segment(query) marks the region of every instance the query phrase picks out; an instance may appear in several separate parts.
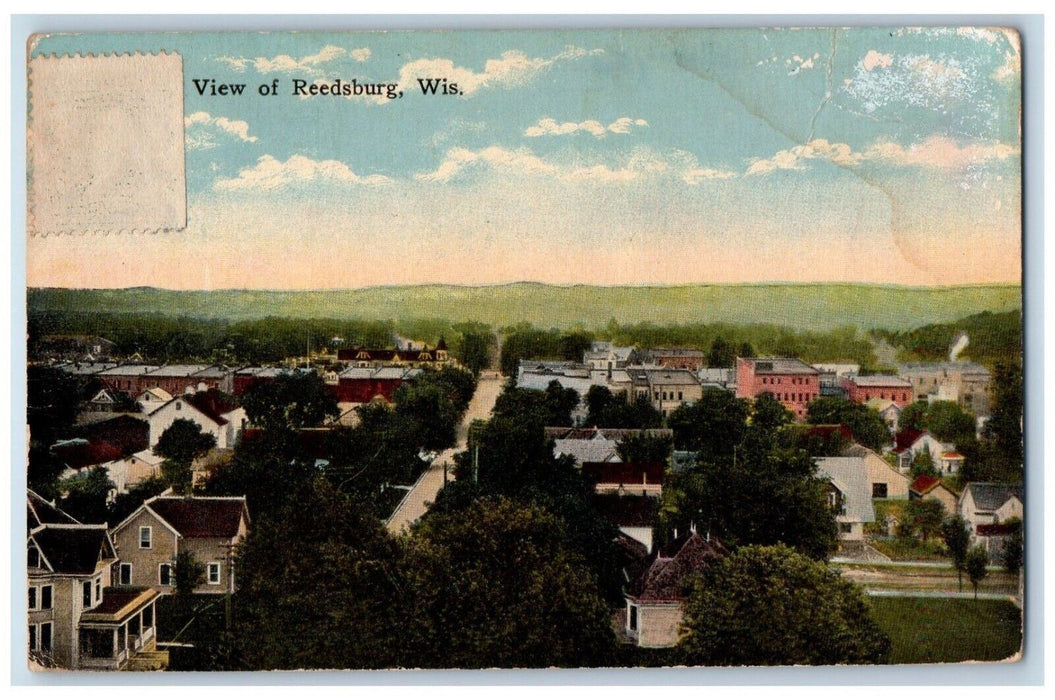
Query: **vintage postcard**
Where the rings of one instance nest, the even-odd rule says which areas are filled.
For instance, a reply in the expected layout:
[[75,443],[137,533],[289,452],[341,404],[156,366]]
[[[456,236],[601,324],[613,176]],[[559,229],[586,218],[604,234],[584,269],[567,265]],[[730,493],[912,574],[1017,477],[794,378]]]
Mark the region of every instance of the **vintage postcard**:
[[622,30],[38,34],[27,45],[27,658],[31,670],[174,671],[889,665],[1022,659],[1025,507],[1023,431],[1021,40],[1016,30],[982,26]]

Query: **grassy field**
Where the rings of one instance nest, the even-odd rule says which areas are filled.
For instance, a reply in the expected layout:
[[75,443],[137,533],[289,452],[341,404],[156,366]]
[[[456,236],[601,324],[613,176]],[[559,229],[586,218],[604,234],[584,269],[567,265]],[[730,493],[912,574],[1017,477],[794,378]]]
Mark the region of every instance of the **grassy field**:
[[1020,610],[1008,601],[986,600],[922,598],[890,598],[870,597],[869,602],[877,621],[890,637],[892,642],[891,663],[935,663],[969,661],[995,661],[1005,659],[1019,651],[1022,638]]
[[301,318],[389,319],[394,320],[438,318],[456,322],[475,320],[499,327],[524,322],[544,328],[602,328],[611,318],[625,324],[649,321],[657,324],[726,323],[738,324],[767,323],[817,331],[850,324],[859,328],[911,329],[925,324],[951,321],[983,311],[1006,311],[1021,308],[1021,288],[1013,285],[993,285],[925,288],[859,284],[793,284],[693,285],[658,287],[557,286],[532,283],[474,287],[443,285],[379,287],[351,290],[295,291],[240,290],[178,291],[143,288],[100,290],[28,289],[28,308],[32,311],[96,311],[158,313],[169,315],[225,318],[235,320],[277,316]]

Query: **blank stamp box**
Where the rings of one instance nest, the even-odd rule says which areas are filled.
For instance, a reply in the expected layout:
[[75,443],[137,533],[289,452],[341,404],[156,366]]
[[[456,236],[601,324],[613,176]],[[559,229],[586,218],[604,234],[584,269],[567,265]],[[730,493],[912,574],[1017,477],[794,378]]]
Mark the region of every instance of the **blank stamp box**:
[[148,232],[184,229],[186,224],[182,59],[177,53],[37,57],[29,60],[28,169],[28,224],[30,234]]

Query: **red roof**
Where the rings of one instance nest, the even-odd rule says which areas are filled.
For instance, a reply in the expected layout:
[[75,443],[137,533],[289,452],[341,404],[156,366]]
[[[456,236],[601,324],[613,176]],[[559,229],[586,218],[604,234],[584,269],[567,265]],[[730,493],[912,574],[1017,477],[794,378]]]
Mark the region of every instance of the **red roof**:
[[895,447],[894,451],[899,453],[907,449],[921,437],[926,432],[912,429],[905,429],[896,434],[894,438],[895,443]]
[[214,388],[188,396],[182,398],[219,425],[225,425],[229,422],[221,416],[238,408],[239,404]]
[[51,453],[68,467],[77,470],[86,467],[93,466],[119,459],[125,455],[120,448],[108,442],[85,443],[81,442],[51,448]]
[[963,455],[955,451],[948,451],[943,454],[943,458],[950,459],[964,459]]
[[848,440],[853,440],[853,434],[847,426],[840,424],[825,424],[823,425],[810,425],[806,431],[806,437],[812,437],[817,436],[826,438],[837,432]]
[[923,494],[927,493],[932,490],[937,486],[941,484],[941,479],[938,477],[925,475],[921,475],[914,479],[909,488],[916,493]]
[[245,498],[173,497],[158,497],[145,504],[183,537],[202,537],[231,539],[238,534],[239,526],[245,506]]

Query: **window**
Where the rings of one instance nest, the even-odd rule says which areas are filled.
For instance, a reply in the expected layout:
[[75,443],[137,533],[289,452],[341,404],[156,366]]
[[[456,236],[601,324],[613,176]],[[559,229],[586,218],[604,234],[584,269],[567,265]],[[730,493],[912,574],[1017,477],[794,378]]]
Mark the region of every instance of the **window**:
[[872,483],[872,499],[884,499],[888,497],[887,483]]
[[40,559],[39,552],[36,547],[31,546],[28,550],[27,555],[27,564],[28,568],[36,568],[40,567]]
[[121,563],[119,567],[119,572],[118,581],[120,585],[131,585],[132,571],[132,564],[128,563]]
[[850,523],[842,522],[844,523],[839,523],[839,529],[842,534],[848,534],[852,533],[853,525]]
[[218,585],[221,583],[220,574],[220,562],[210,562],[207,567],[208,579],[208,584],[213,585]]
[[633,631],[636,631],[638,626],[638,618],[637,620],[638,611],[637,606],[631,605],[629,609],[628,628]]
[[50,610],[53,606],[53,589],[51,585],[46,585],[41,587],[40,602],[40,608],[43,610]]
[[36,586],[30,586],[28,589],[28,609],[33,610],[37,609],[38,602],[37,597],[38,590]]
[[835,491],[831,491],[827,493],[828,499],[828,505],[834,508],[837,504],[837,495]]
[[178,411],[182,410],[182,402],[178,401],[176,403],[176,410]]
[[164,563],[159,566],[159,584],[163,586],[168,586],[172,585],[171,580],[172,568],[171,564]]
[[139,528],[139,545],[140,549],[152,549],[152,528],[148,526],[144,526]]
[[98,602],[101,598],[101,577],[95,579],[95,600]]
[[92,605],[92,581],[84,581],[82,584],[82,606],[89,609]]
[[52,649],[52,622],[45,622],[40,625],[40,650],[43,652],[50,652]]
[[680,391],[678,393],[678,399],[679,401],[683,400],[683,393],[684,392]]
[[38,651],[37,636],[37,629],[38,629],[36,625],[28,625],[28,633],[29,649],[32,651]]

